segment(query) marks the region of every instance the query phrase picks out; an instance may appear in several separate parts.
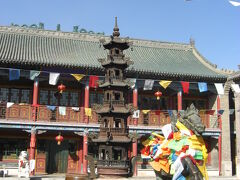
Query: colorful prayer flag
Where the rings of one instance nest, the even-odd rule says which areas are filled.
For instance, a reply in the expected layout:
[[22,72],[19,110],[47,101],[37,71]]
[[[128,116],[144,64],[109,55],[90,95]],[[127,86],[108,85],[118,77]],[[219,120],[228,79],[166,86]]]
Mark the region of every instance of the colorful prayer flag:
[[234,112],[234,109],[229,109],[229,113],[231,116]]
[[70,74],[78,81],[79,81],[86,75],[83,74]]
[[168,110],[168,113],[170,117],[173,115],[173,111],[172,110]]
[[59,109],[59,114],[63,116],[67,115],[66,114],[66,107],[62,106],[59,106],[58,111]]
[[225,110],[218,110],[218,115],[222,115],[224,111]]
[[187,94],[189,93],[189,82],[181,81],[182,89],[183,87],[183,92]]
[[12,102],[7,102],[7,108],[9,108],[15,103]]
[[207,109],[206,114],[213,115],[214,115],[215,111],[216,110],[208,110]]
[[12,80],[16,80],[20,79],[20,69],[9,69],[9,80],[11,81]]
[[85,115],[89,117],[93,116],[92,115],[92,113],[91,108],[85,108]]
[[217,91],[218,95],[224,95],[224,91],[223,84],[221,83],[214,83],[215,86]]
[[49,73],[49,84],[52,85],[56,85],[60,75],[60,73]]
[[140,112],[140,110],[136,110],[135,112],[134,110],[133,117],[134,118],[139,118]]
[[208,91],[207,84],[208,83],[202,82],[198,82],[199,91],[201,92],[205,92]]
[[158,83],[165,89],[170,85],[172,81],[164,80],[162,80]]
[[234,92],[239,93],[240,93],[240,88],[238,84],[233,84],[231,85],[234,91]]
[[30,80],[33,80],[40,75],[40,71],[31,70],[30,73]]
[[240,2],[236,2],[236,1],[229,0],[230,3],[234,6],[236,6],[234,7],[240,6]]
[[143,90],[152,90],[154,84],[154,80],[153,80],[147,79],[149,80],[145,80],[145,82]]
[[143,114],[146,114],[152,110],[142,110]]
[[128,78],[128,80],[131,84],[131,88],[134,89],[136,85],[136,79],[134,78]]
[[90,76],[89,81],[89,87],[96,88],[98,87],[98,83],[99,77],[97,76]]

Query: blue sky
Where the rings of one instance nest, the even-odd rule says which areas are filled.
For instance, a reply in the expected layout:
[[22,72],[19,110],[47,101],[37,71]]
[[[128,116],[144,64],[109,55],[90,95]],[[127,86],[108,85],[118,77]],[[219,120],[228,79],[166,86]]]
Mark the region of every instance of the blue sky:
[[191,1],[179,0],[122,0],[117,1],[109,0],[33,0],[0,0],[0,26],[9,25],[13,22],[20,25],[25,24],[29,25],[43,22],[46,29],[55,30],[57,24],[61,24],[61,31],[72,31],[74,25],[79,25],[79,28],[83,28],[97,32],[105,32],[106,35],[111,35],[114,23],[114,17],[118,15],[118,20],[121,36],[128,36],[131,38],[136,38],[163,41],[189,43],[190,36],[194,39],[198,50],[203,56],[211,62],[218,65],[218,68],[231,69],[237,70],[240,63],[240,7],[234,7],[226,0],[193,0]]

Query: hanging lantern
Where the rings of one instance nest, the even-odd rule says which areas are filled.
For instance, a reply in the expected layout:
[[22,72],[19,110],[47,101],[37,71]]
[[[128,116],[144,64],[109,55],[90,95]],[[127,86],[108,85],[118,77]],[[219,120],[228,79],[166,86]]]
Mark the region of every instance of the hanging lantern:
[[59,133],[58,137],[57,135],[55,139],[56,140],[58,145],[60,145],[63,140],[63,135],[62,137]]
[[155,95],[157,99],[158,101],[162,95],[162,92],[159,91],[155,92],[154,96]]
[[66,88],[66,86],[61,83],[58,87],[58,90],[61,94]]

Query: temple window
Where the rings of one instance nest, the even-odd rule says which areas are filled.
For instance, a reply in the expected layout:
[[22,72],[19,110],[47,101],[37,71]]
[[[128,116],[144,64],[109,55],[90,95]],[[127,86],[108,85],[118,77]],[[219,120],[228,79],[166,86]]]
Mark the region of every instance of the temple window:
[[19,89],[11,89],[11,95],[10,102],[19,103]]
[[24,103],[31,103],[29,102],[30,100],[30,90],[26,89],[22,89],[21,92],[21,101],[19,102]]
[[115,100],[120,100],[120,93],[118,92],[114,94],[115,96]]
[[47,105],[48,103],[48,99],[49,95],[48,97],[48,91],[46,90],[40,90],[40,91],[39,95],[40,93],[39,97],[40,95],[39,102],[41,105]]
[[60,100],[60,106],[67,106],[68,105],[69,93],[67,92],[63,92],[61,97]]
[[55,95],[56,91],[50,91],[50,105],[53,105],[57,106],[58,104],[58,97],[57,99]]
[[9,89],[7,88],[0,88],[0,102],[7,102],[8,101]]
[[115,52],[118,56],[119,52],[119,49],[115,49]]
[[70,92],[70,104],[69,105],[73,107],[78,107],[79,105],[79,94],[76,92]]

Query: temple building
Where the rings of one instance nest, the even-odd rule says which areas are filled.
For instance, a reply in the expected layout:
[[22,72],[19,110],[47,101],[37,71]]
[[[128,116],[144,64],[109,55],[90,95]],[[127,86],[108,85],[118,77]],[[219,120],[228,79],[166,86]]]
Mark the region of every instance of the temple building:
[[10,26],[0,26],[0,166],[17,166],[18,156],[21,151],[28,150],[31,160],[35,160],[35,168],[32,174],[71,173],[86,174],[88,167],[87,155],[92,155],[103,174],[108,171],[107,167],[116,165],[116,161],[121,163],[116,166],[120,169],[129,168],[129,160],[134,157],[137,159],[133,174],[136,175],[149,168],[148,163],[141,160],[140,155],[141,146],[140,137],[153,131],[161,132],[161,127],[169,122],[172,110],[182,111],[193,102],[199,112],[206,129],[203,135],[209,153],[207,166],[209,171],[218,175],[229,176],[240,172],[240,128],[240,97],[239,93],[240,73],[227,70],[221,70],[204,58],[196,49],[194,40],[190,40],[190,44],[155,41],[121,37],[116,22],[112,36],[74,32],[51,31],[42,29]]

